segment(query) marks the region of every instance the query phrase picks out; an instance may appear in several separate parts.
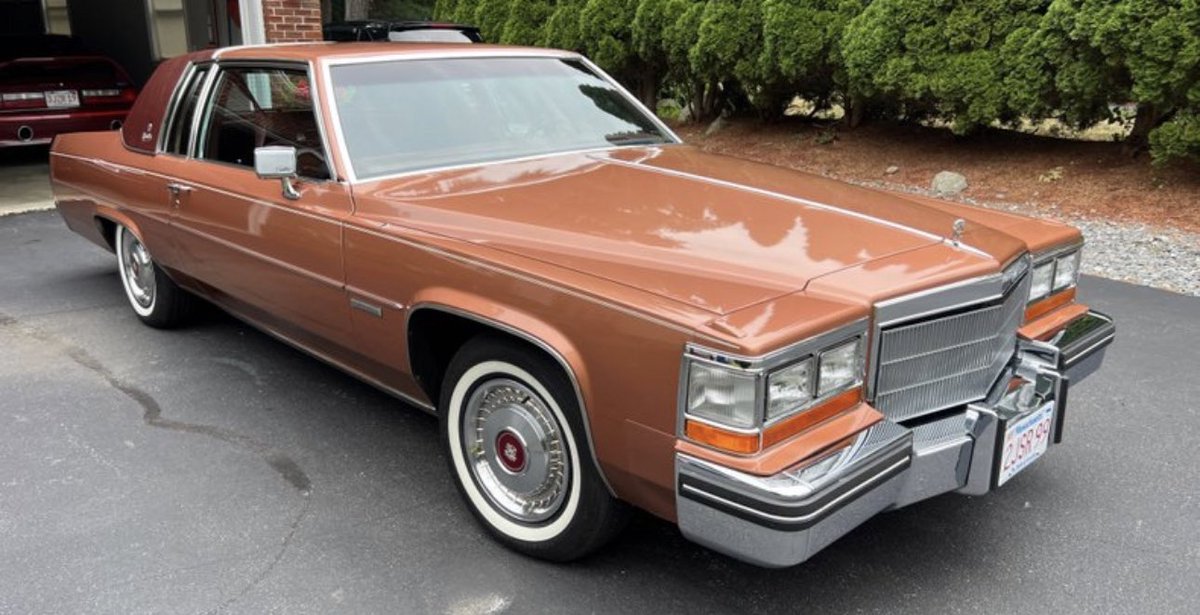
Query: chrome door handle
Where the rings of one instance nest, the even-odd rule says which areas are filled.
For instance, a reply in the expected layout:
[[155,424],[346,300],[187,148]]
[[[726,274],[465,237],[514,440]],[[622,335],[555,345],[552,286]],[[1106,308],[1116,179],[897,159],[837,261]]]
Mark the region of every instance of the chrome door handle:
[[193,188],[179,183],[172,182],[167,184],[167,190],[174,196],[178,196],[181,194],[192,192]]

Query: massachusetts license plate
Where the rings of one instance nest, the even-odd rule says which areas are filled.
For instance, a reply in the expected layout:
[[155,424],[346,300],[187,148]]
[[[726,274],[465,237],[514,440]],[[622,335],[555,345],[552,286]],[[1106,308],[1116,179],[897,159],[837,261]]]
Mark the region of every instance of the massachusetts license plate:
[[62,90],[60,91],[49,91],[45,92],[45,98],[46,106],[50,108],[61,108],[78,107],[80,104],[78,94],[75,90]]
[[1006,430],[1002,446],[999,472],[997,486],[1002,485],[1036,460],[1047,450],[1051,435],[1051,430],[1054,414],[1054,402],[1048,402],[1036,411],[1011,423]]

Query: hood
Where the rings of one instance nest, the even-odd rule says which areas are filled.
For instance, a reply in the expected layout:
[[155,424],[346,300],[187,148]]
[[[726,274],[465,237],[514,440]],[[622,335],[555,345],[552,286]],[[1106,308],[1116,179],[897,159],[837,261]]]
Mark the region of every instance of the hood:
[[[955,217],[890,195],[792,171],[706,154],[683,145],[657,148],[629,148],[589,154],[575,153],[376,181],[354,187],[358,214],[547,262],[721,314],[804,289],[813,279],[945,242],[944,236],[951,234]],[[974,249],[969,259],[992,262],[991,255]]]

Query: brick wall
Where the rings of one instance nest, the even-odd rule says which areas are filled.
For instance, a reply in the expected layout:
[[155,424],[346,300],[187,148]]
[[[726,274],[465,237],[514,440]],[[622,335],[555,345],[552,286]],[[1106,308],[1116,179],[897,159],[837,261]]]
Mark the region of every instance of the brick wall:
[[268,43],[308,41],[322,41],[322,31],[321,0],[262,0],[265,37]]

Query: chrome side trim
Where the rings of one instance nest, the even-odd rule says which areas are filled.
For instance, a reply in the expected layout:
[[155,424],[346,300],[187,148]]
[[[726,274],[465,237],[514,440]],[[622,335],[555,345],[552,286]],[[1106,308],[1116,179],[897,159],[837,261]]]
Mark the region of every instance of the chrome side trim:
[[367,302],[356,298],[350,298],[350,304],[351,308],[355,309],[368,314],[376,318],[382,318],[382,307]]
[[345,287],[348,294],[357,295],[380,305],[384,307],[396,310],[403,310],[407,307],[403,304],[348,284]]
[[[405,316],[404,329],[407,334],[413,314],[421,310],[439,311],[477,322],[515,336],[533,345],[550,355],[560,366],[572,384],[582,416],[587,447],[592,461],[605,487],[613,498],[617,496],[606,476],[596,454],[590,419],[586,403],[574,371],[560,352],[549,343],[529,333],[504,323],[454,307],[430,302],[421,302],[413,305]],[[412,362],[411,347],[405,349],[409,355],[410,366]]]

